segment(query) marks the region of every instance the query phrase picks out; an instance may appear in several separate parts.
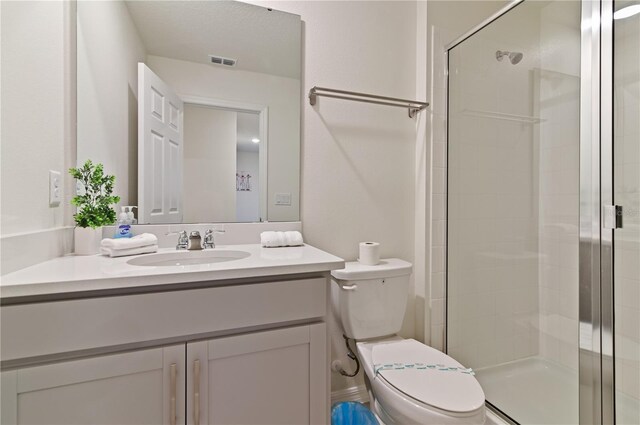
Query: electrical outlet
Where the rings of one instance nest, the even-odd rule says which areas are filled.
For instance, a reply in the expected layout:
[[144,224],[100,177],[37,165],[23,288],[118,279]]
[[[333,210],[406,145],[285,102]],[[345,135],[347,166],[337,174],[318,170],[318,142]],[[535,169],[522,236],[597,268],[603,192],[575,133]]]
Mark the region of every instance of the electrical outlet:
[[275,205],[286,206],[290,206],[291,204],[291,194],[289,193],[276,193],[275,196]]
[[60,205],[62,198],[62,183],[61,174],[59,171],[55,171],[49,170],[49,203],[50,207],[57,207]]

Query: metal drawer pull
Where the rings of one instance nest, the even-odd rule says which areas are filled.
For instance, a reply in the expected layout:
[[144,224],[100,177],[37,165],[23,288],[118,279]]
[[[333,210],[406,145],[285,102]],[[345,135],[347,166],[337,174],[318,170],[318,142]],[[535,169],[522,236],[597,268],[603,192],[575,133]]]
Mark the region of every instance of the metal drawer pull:
[[200,390],[199,392],[200,386],[200,361],[196,359],[193,366],[194,370],[193,369],[194,379],[194,398],[193,403],[194,413],[193,411],[194,419],[194,425],[200,425]]
[[175,362],[170,365],[170,425],[176,425],[177,415],[177,400],[176,396],[177,388],[176,389],[177,382],[176,378],[177,374],[177,366]]

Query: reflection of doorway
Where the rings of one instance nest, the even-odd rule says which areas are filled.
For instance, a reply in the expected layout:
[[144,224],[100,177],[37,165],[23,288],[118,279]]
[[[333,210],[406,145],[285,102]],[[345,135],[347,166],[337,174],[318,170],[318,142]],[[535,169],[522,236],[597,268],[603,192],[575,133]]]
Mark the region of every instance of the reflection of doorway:
[[[184,163],[185,222],[259,222],[266,216],[267,131],[268,115],[267,107],[207,98],[181,96],[185,104],[185,148]],[[203,122],[192,124],[190,116],[207,115]]]
[[254,222],[261,221],[260,210],[260,181],[259,171],[260,129],[259,114],[251,112],[237,112],[237,138],[236,161],[236,222]]

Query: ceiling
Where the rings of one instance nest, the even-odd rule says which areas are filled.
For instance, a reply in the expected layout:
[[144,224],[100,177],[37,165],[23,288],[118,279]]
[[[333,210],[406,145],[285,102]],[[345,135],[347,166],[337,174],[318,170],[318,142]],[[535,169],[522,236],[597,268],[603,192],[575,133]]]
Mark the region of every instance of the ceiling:
[[229,0],[213,1],[185,1],[126,1],[128,9],[148,54],[200,63],[210,63],[209,54],[238,60],[236,66],[223,68],[242,70],[299,79],[300,75],[301,44],[301,23],[300,16]]

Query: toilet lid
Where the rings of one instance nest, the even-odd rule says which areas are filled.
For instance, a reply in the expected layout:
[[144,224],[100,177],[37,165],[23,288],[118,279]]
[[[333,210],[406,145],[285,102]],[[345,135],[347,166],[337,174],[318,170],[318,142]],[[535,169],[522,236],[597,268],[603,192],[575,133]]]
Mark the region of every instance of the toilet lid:
[[381,376],[395,388],[408,396],[434,407],[450,412],[461,413],[471,412],[482,407],[485,401],[485,395],[480,385],[473,375],[459,363],[447,355],[412,339],[376,345],[372,350],[372,356],[376,377]]

